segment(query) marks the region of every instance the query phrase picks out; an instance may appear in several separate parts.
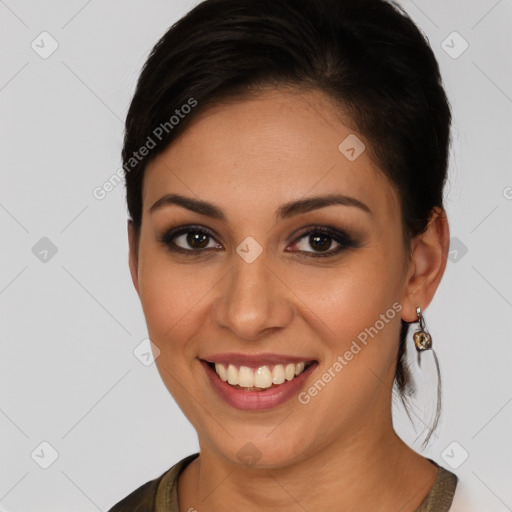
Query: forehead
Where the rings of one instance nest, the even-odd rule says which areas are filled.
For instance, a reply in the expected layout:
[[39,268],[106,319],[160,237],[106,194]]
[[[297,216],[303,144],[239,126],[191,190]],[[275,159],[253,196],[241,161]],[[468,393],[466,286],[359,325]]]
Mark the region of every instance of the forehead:
[[395,217],[398,213],[398,200],[393,187],[371,158],[368,143],[340,107],[319,91],[296,91],[271,89],[246,99],[227,102],[209,108],[197,116],[177,140],[147,165],[144,179],[143,198],[144,213],[163,194],[171,192],[183,193],[220,204],[227,209],[250,208],[254,211],[306,196],[339,193],[353,196],[367,204],[381,215]]

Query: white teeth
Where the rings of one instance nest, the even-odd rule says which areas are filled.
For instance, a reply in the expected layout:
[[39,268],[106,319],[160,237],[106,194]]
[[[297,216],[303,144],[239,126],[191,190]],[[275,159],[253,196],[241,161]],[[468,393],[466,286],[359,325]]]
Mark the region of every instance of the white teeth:
[[273,384],[277,385],[282,384],[285,380],[285,375],[284,366],[281,364],[274,366],[272,373],[272,380]]
[[224,382],[228,382],[231,385],[238,385],[245,388],[255,388],[265,389],[270,388],[272,384],[277,385],[282,384],[285,380],[289,381],[303,372],[305,368],[305,362],[298,363],[278,364],[273,366],[272,370],[267,366],[262,366],[256,369],[245,366],[240,366],[239,369],[233,364],[229,364],[215,363],[215,371]]
[[227,382],[232,385],[234,385],[238,384],[238,372],[236,368],[232,365],[231,364],[228,366],[227,375]]
[[301,374],[304,371],[305,365],[304,361],[299,363],[295,364],[295,376],[297,376]]
[[217,363],[215,365],[215,369],[217,373],[223,381],[227,381],[228,379],[228,375],[227,371],[224,366],[224,365]]
[[242,387],[253,387],[254,385],[254,375],[253,371],[249,368],[245,366],[241,366],[239,371],[238,374],[238,384]]
[[286,380],[291,380],[294,378],[295,374],[295,364],[291,363],[290,363],[286,365],[285,370],[285,374]]
[[254,374],[254,386],[265,389],[272,386],[272,375],[267,365],[262,367],[258,368]]

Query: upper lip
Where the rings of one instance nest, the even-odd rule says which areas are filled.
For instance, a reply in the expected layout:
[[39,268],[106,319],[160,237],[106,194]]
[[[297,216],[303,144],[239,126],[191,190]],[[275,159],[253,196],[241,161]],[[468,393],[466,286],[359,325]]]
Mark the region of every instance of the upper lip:
[[253,354],[231,353],[219,353],[208,356],[202,357],[203,360],[214,363],[231,363],[235,365],[258,366],[273,365],[287,363],[295,363],[312,361],[316,361],[315,359],[299,356],[300,357],[287,355],[271,353]]

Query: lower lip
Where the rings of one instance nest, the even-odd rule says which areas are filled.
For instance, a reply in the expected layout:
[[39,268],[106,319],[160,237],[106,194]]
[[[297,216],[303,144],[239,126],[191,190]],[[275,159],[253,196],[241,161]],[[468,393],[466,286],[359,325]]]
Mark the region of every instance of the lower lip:
[[308,367],[298,376],[289,381],[284,382],[278,386],[273,386],[263,391],[248,391],[235,388],[222,380],[214,370],[205,362],[201,362],[213,387],[221,398],[230,405],[237,409],[243,410],[256,411],[271,409],[279,406],[298,394],[305,384],[309,376],[319,363],[315,362]]

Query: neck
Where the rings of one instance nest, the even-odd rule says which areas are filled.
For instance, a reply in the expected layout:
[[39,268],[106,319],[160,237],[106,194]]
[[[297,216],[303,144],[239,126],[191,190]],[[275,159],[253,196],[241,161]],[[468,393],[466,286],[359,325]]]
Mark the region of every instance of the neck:
[[209,444],[200,442],[200,456],[187,466],[178,482],[178,490],[180,510],[190,510],[218,512],[230,509],[251,511],[264,509],[288,512],[300,510],[316,510],[326,507],[347,512],[364,510],[414,512],[432,487],[437,471],[435,466],[408,447],[396,434],[390,422],[387,429],[378,431],[368,422],[369,427],[351,434],[314,452],[302,460],[286,466],[268,468],[248,467],[235,464],[210,448]]

